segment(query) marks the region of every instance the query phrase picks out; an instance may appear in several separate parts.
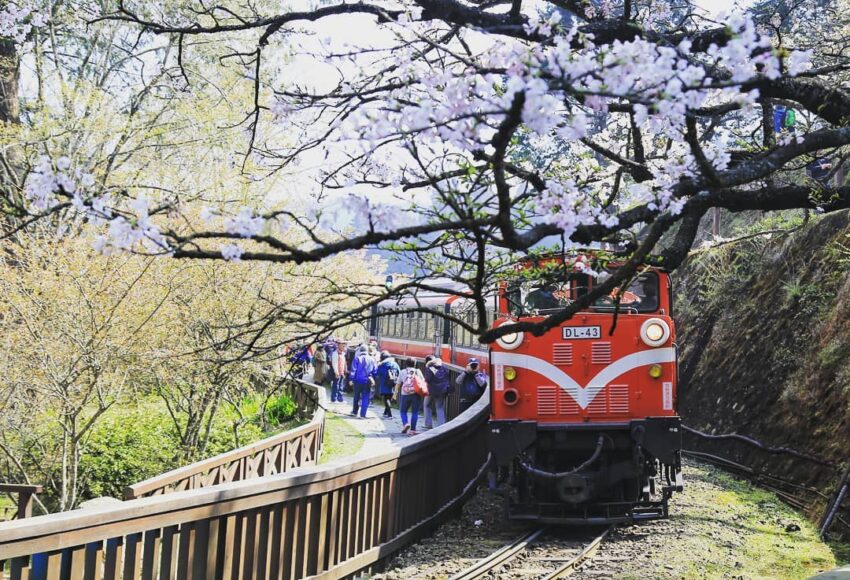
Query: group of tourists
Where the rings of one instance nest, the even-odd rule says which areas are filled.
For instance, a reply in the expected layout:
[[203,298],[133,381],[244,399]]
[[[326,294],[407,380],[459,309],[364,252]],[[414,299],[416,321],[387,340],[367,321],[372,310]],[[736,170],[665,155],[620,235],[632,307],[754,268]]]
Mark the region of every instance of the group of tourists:
[[423,416],[426,429],[434,427],[434,413],[437,427],[446,423],[446,399],[458,388],[460,397],[460,413],[469,408],[485,391],[488,381],[487,374],[481,371],[478,359],[470,358],[464,371],[452,382],[449,371],[440,358],[429,354],[425,359],[424,370],[418,369],[414,360],[409,360],[403,369],[388,351],[378,352],[376,341],[360,345],[349,363],[347,358],[348,344],[344,339],[330,339],[315,349],[313,357],[313,380],[316,384],[331,385],[331,402],[344,402],[343,393],[350,389],[352,396],[352,406],[351,415],[365,418],[367,410],[373,399],[383,400],[384,406],[383,418],[392,418],[392,402],[398,400],[403,427],[401,432],[415,436],[420,412]]

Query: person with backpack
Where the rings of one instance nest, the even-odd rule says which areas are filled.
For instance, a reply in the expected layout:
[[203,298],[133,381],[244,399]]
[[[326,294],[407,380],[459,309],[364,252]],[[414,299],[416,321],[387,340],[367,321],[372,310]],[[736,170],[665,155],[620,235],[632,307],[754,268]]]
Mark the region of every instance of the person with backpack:
[[385,408],[383,416],[386,418],[392,418],[392,410],[390,404],[393,398],[394,390],[400,374],[400,369],[398,364],[387,350],[380,352],[380,362],[375,373],[376,384],[377,393],[384,399]]
[[374,376],[376,369],[374,358],[369,355],[367,346],[361,345],[358,349],[351,364],[351,369],[349,377],[349,381],[353,387],[353,406],[352,415],[357,416],[359,408],[361,418],[365,418],[369,403],[371,389],[375,382]]
[[487,386],[488,382],[488,378],[486,374],[480,370],[478,358],[471,357],[464,372],[457,377],[456,382],[460,390],[459,397],[460,402],[459,409],[461,413],[468,409],[481,397]]
[[[400,374],[397,382],[397,386],[399,391],[400,409],[401,418],[403,425],[401,432],[413,435],[417,433],[416,428],[422,397],[420,393],[424,392],[426,383],[423,375],[415,366],[415,361],[410,360],[405,368]],[[412,413],[408,418],[408,412]]]
[[424,374],[428,389],[428,396],[426,399],[424,416],[426,428],[433,428],[432,408],[436,410],[437,418],[437,427],[446,423],[446,411],[445,409],[447,397],[453,390],[450,379],[450,374],[448,368],[443,364],[441,359],[430,354],[426,359],[426,364]]

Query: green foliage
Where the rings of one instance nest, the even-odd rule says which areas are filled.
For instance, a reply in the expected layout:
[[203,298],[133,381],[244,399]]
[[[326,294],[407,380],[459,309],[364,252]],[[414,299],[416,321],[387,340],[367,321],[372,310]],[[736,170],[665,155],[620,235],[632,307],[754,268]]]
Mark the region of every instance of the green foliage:
[[95,426],[84,446],[80,466],[84,489],[82,496],[86,499],[102,496],[121,497],[125,486],[148,478],[176,467],[180,449],[179,442],[175,436],[169,418],[158,401],[149,400],[132,407],[121,406],[114,408]]
[[296,403],[286,395],[282,395],[270,400],[266,407],[266,414],[269,422],[274,425],[279,425],[294,418],[297,411]]
[[745,286],[751,275],[756,258],[764,243],[763,240],[755,238],[735,244],[729,244],[697,252],[692,255],[690,267],[699,273],[699,284],[696,290],[696,297],[699,303],[710,308],[717,307],[723,307],[729,299]]
[[802,210],[797,211],[781,212],[765,212],[760,218],[755,221],[743,221],[733,226],[733,233],[735,237],[751,235],[766,232],[773,232],[779,230],[790,230],[798,228],[802,226],[806,223],[805,214]]
[[785,292],[786,303],[790,306],[796,303],[804,294],[805,287],[799,278],[793,278],[782,283],[782,287]]
[[[181,466],[182,449],[180,439],[163,404],[159,399],[153,397],[140,400],[135,404],[117,406],[110,410],[95,427],[83,445],[80,466],[83,489],[81,496],[83,500],[103,496],[122,497],[124,487]],[[210,426],[210,434],[206,447],[196,460],[204,459],[262,439],[271,435],[262,428],[263,398],[258,393],[242,398],[238,409],[221,409]],[[291,427],[297,411],[295,402],[286,394],[270,398],[266,408],[267,421],[274,432]]]

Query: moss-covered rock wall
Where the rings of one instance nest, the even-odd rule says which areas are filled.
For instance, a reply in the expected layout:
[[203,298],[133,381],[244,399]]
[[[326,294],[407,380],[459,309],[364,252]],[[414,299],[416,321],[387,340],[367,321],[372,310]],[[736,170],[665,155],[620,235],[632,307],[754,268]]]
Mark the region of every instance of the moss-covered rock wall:
[[[850,459],[850,214],[841,212],[814,219],[789,235],[760,236],[696,252],[676,274],[676,312],[680,350],[679,408],[686,424],[708,432],[747,434],[774,446],[789,446],[842,464]],[[738,461],[777,473],[787,473],[828,493],[834,484],[835,472],[783,456],[770,457],[731,445],[727,449]]]

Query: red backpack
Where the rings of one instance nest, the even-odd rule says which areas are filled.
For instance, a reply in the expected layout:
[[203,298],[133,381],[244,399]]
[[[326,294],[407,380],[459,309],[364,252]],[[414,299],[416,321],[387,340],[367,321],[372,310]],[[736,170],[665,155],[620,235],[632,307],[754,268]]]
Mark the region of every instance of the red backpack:
[[429,394],[427,383],[422,373],[416,368],[413,378],[413,385],[414,393],[422,397],[428,396]]
[[406,395],[416,394],[422,396],[427,396],[428,392],[427,388],[427,384],[424,377],[419,369],[408,369],[401,386],[401,394]]

